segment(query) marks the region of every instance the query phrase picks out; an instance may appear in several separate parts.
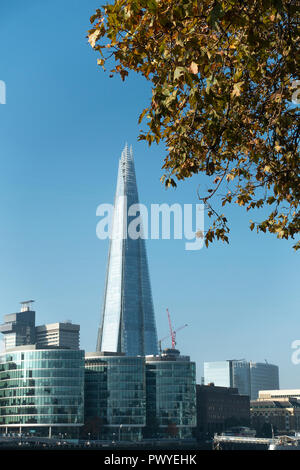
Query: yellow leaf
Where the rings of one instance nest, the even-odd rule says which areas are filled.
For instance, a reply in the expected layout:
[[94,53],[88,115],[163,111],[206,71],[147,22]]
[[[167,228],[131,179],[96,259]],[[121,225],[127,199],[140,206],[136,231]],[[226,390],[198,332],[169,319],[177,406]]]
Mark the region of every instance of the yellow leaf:
[[194,62],[192,62],[188,70],[193,74],[197,74],[198,72],[198,65]]
[[94,48],[97,41],[100,35],[100,31],[99,30],[95,30],[92,34],[89,35],[89,39],[88,40],[91,46]]
[[233,90],[231,94],[231,96],[240,96],[241,92],[241,88],[244,82],[239,82],[234,84]]

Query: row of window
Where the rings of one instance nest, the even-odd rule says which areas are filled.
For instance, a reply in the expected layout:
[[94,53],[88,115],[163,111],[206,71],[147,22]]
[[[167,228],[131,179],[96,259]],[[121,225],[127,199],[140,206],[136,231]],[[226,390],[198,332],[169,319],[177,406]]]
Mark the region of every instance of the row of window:
[[26,361],[18,363],[16,362],[12,362],[8,363],[0,364],[0,372],[11,371],[11,370],[44,369],[48,370],[51,369],[78,369],[84,372],[84,366],[83,361],[67,361],[55,360],[57,361],[51,360],[38,360],[36,361]]
[[9,380],[19,378],[19,379],[24,378],[22,379],[33,378],[39,378],[50,377],[48,378],[57,377],[74,377],[83,378],[83,371],[78,368],[74,369],[34,369],[32,370],[28,369],[24,370],[8,371],[0,372],[0,388],[1,386],[1,380]]
[[48,405],[59,405],[57,404],[64,405],[73,406],[75,405],[80,406],[83,402],[83,397],[73,396],[71,397],[62,396],[58,397],[38,397],[8,398],[0,399],[0,409],[4,407],[10,406],[23,405],[21,406],[30,405],[36,406],[37,405],[41,406]]
[[64,386],[77,386],[81,383],[84,384],[80,379],[74,380],[67,378],[57,378],[49,379],[47,376],[46,378],[30,379],[16,379],[1,381],[0,386],[1,389],[9,388],[32,387],[40,387],[45,386],[49,387]]
[[75,386],[71,386],[49,387],[40,387],[30,388],[26,387],[10,388],[0,390],[0,399],[8,397],[45,396],[53,396],[57,397],[63,395],[73,396],[77,396],[83,394],[83,388],[81,384],[79,386],[78,384]]
[[32,415],[14,416],[0,416],[0,425],[8,425],[15,424],[19,425],[28,424],[46,424],[50,425],[55,424],[83,424],[84,420],[83,415],[74,414],[76,415],[67,414],[69,415],[36,415],[30,416]]
[[14,361],[16,362],[25,361],[31,361],[29,360],[35,361],[43,359],[53,359],[59,361],[63,360],[72,359],[72,360],[77,359],[84,359],[84,351],[80,350],[33,350],[31,351],[24,351],[8,353],[4,353],[0,355],[0,363],[6,363]]
[[31,414],[38,415],[57,415],[61,414],[66,415],[77,415],[83,413],[83,405],[76,406],[71,406],[51,406],[47,405],[43,406],[26,406],[10,407],[0,408],[0,416],[15,415],[27,415]]

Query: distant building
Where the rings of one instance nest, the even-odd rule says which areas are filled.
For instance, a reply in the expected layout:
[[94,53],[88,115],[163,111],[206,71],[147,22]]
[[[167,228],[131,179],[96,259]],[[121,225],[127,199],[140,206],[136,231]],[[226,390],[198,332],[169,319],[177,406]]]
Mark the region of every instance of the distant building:
[[80,326],[67,321],[62,323],[55,323],[39,326],[35,326],[35,311],[31,310],[32,301],[27,302],[22,302],[21,312],[10,314],[4,316],[4,323],[0,327],[0,331],[4,336],[4,340],[5,350],[9,350],[19,346],[34,345],[39,349],[46,348],[57,348],[79,350],[80,344],[79,336],[80,332]]
[[215,386],[213,383],[208,385],[197,385],[197,428],[196,437],[200,438],[205,433],[214,434],[212,433],[221,432],[233,426],[248,426],[250,422],[250,400],[248,395],[240,395],[237,388]]
[[251,395],[250,374],[250,367],[249,362],[242,360],[226,360],[228,361],[208,362],[204,362],[204,374],[205,384],[214,383],[214,386],[232,388],[237,388],[240,395]]
[[38,348],[54,347],[58,347],[68,349],[79,350],[79,342],[80,326],[73,324],[70,322],[65,322],[63,323],[56,323],[37,326],[35,330],[36,338],[36,343]]
[[291,432],[300,431],[300,401],[296,398],[291,397],[279,396],[273,399],[267,396],[267,393],[264,398],[260,398],[257,400],[251,401],[251,425],[257,430],[257,434],[261,435],[268,430],[272,430],[275,432]]
[[85,358],[85,426],[83,431],[88,437],[89,433],[94,439],[123,440],[139,441],[142,437],[142,431],[146,423],[145,382],[145,366],[143,357],[131,357],[116,353],[94,352],[96,353],[86,353]]
[[32,301],[27,302],[22,302],[21,312],[9,314],[4,316],[4,323],[0,327],[0,331],[4,336],[4,342],[6,350],[20,346],[24,345],[35,344],[35,311],[30,309]]
[[261,391],[260,390],[258,399],[261,400],[276,399],[274,400],[283,399],[296,398],[300,400],[300,389],[285,389],[279,390],[275,389],[277,390],[267,390]]
[[266,363],[260,363],[250,362],[250,369],[251,391],[251,400],[257,400],[260,390],[274,390],[279,389],[279,369],[277,365]]
[[181,356],[179,351],[174,349],[167,349],[159,356],[146,356],[146,399],[147,421],[147,437],[164,437],[191,438],[196,424],[196,382],[195,363],[190,361],[189,356]]
[[20,346],[0,354],[0,432],[34,433],[40,436],[55,436],[64,435],[68,437],[78,437],[80,428],[84,421],[84,352],[64,349],[51,349],[43,350],[37,349],[35,345]]
[[204,362],[204,368],[205,384],[214,383],[216,386],[231,387],[237,388],[240,395],[247,395],[254,399],[258,397],[259,390],[270,389],[279,389],[279,369],[276,365],[265,363],[256,363],[243,360],[226,360],[228,361],[210,362]]

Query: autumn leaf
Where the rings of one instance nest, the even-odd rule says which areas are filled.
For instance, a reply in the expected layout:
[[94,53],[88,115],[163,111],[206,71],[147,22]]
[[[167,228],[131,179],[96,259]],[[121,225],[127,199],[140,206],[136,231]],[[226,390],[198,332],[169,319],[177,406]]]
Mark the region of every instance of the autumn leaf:
[[197,74],[198,72],[198,65],[194,62],[192,62],[188,70],[193,74]]
[[[89,43],[100,56],[98,63],[104,70],[112,60],[112,67],[108,72],[109,76],[119,75],[124,81],[129,73],[137,73],[150,83],[152,93],[144,111],[136,110],[147,127],[140,132],[139,138],[148,144],[163,143],[166,150],[162,155],[163,183],[168,187],[175,187],[180,182],[198,174],[205,182],[197,196],[208,210],[210,226],[204,236],[206,246],[218,240],[228,243],[229,228],[227,218],[215,208],[235,203],[243,210],[261,212],[262,221],[250,223],[250,230],[273,234],[281,239],[295,238],[300,230],[299,200],[300,196],[300,165],[299,150],[300,130],[299,107],[294,104],[300,72],[300,62],[297,58],[299,47],[298,0],[254,0],[250,2],[198,0],[187,0],[183,2],[150,0],[112,0],[91,17],[92,28],[88,34]],[[295,241],[294,250],[300,249],[300,243]]]

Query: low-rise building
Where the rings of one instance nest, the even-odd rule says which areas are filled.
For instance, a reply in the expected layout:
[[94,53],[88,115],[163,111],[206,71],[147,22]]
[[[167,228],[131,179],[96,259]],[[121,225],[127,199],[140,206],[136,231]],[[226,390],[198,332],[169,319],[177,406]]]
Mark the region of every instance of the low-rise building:
[[233,426],[248,426],[250,422],[250,399],[248,395],[240,395],[237,388],[224,387],[216,386],[212,383],[208,385],[197,385],[197,437],[201,438],[202,435],[207,433],[210,434],[221,432]]
[[262,434],[264,430],[268,428],[278,432],[292,432],[300,430],[300,389],[293,389],[289,390],[267,390],[259,391],[259,399],[251,401],[251,420],[252,426],[256,429],[258,434]]
[[258,435],[262,434],[266,428],[266,425],[272,427],[274,432],[292,432],[300,430],[300,402],[296,399],[289,398],[291,399],[271,400],[261,400],[251,401],[251,426],[256,429]]

